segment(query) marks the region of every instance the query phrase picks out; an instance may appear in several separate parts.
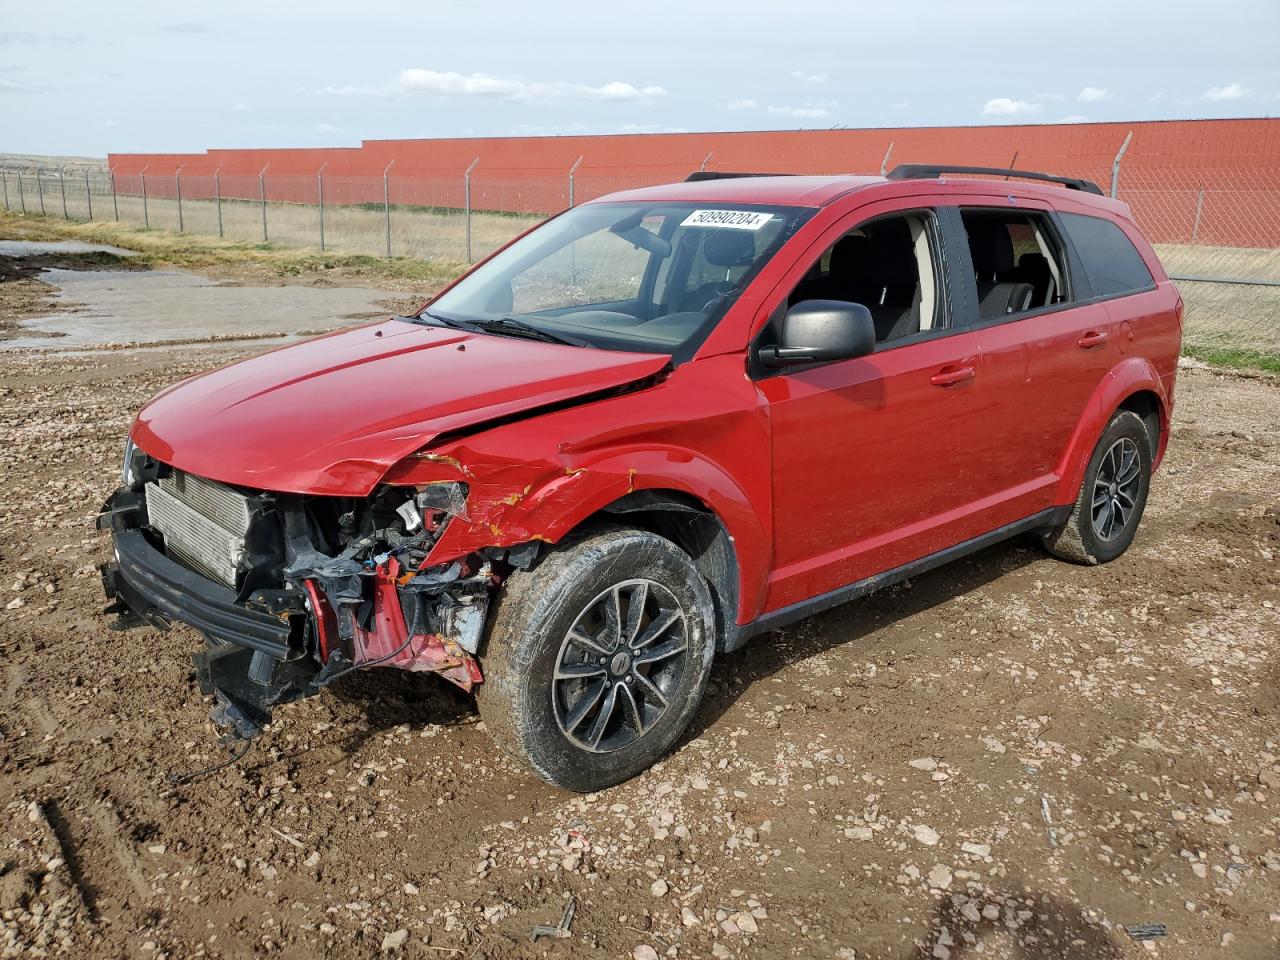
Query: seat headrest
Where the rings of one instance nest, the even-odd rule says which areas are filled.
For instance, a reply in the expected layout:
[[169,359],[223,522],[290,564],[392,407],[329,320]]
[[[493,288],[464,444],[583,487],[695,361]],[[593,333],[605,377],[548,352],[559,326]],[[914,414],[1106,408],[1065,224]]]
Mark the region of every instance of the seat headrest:
[[1014,265],[1014,253],[1012,241],[1007,226],[999,220],[985,217],[967,218],[965,220],[971,254],[976,272],[980,280],[995,281],[1000,273],[1012,269]]
[[1043,274],[1048,275],[1050,272],[1048,261],[1043,254],[1037,253],[1027,253],[1018,258],[1018,265],[1021,270],[1028,273],[1033,273],[1037,275]]
[[916,284],[919,280],[917,263],[909,226],[905,220],[895,219],[876,224],[870,229],[870,241],[866,249],[865,264],[861,274],[874,286],[882,288]]
[[755,257],[754,232],[736,229],[719,229],[710,234],[703,242],[703,255],[708,264],[728,268],[749,265]]
[[829,275],[833,277],[851,278],[857,275],[864,257],[868,240],[864,235],[852,234],[842,238],[833,246],[829,265]]

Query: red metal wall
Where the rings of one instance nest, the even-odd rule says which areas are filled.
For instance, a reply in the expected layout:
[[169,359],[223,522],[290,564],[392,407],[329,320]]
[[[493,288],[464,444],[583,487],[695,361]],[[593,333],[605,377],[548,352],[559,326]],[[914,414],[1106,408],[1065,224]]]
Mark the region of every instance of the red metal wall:
[[[703,133],[364,141],[359,148],[211,150],[203,154],[109,154],[109,163],[125,189],[145,169],[149,193],[172,196],[174,173],[182,169],[185,197],[206,194],[212,186],[186,186],[187,178],[208,178],[220,168],[224,195],[258,198],[259,172],[266,168],[269,199],[315,203],[315,176],[323,165],[327,203],[382,202],[382,172],[391,165],[392,202],[454,207],[462,205],[462,175],[473,160],[472,199],[475,208],[547,214],[566,207],[568,169],[581,157],[575,183],[578,202],[617,189],[684,178],[710,157],[708,169],[817,173],[877,173],[891,144],[889,167],[905,162],[945,162],[1045,170],[1088,177],[1108,186],[1112,160],[1128,132],[1134,135],[1123,162],[1121,198],[1128,198],[1154,239],[1180,243],[1190,239],[1198,187],[1213,188],[1200,210],[1198,241],[1280,247],[1280,119],[1256,119],[1092,124]],[[1278,207],[1259,216],[1259,204]]]

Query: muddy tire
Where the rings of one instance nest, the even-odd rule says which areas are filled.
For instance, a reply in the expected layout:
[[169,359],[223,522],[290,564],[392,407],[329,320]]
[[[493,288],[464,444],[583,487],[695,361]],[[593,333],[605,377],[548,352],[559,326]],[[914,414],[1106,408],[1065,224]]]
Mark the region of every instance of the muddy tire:
[[1076,563],[1094,565],[1108,562],[1122,555],[1133,540],[1147,500],[1152,469],[1152,445],[1145,422],[1135,413],[1121,409],[1113,416],[1095,448],[1071,514],[1062,525],[1044,534],[1043,541],[1048,551],[1056,557]]
[[551,784],[579,792],[595,791],[631,778],[663,757],[687,728],[703,695],[714,652],[714,616],[709,588],[686,554],[661,536],[633,529],[607,528],[563,542],[530,571],[512,573],[499,595],[481,661],[486,677],[477,694],[481,715],[496,742]]

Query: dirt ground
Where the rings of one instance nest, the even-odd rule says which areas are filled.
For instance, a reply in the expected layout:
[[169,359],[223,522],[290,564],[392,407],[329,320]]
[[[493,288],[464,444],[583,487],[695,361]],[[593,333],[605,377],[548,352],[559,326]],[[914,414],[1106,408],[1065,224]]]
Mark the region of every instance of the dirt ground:
[[[694,728],[673,756],[638,779],[593,797],[555,791],[495,751],[469,700],[435,679],[371,671],[318,698],[280,710],[271,730],[237,766],[181,786],[166,778],[222,760],[189,659],[202,641],[192,630],[110,632],[95,568],[109,551],[92,518],[117,479],[122,441],[134,410],[163,384],[238,355],[227,347],[0,354],[0,924],[0,956],[142,957],[486,957],[1187,958],[1280,957],[1280,383],[1184,369],[1170,450],[1133,549],[1106,568],[1076,567],[1049,559],[1032,540],[1015,541],[758,641],[719,662]],[[570,937],[529,940],[534,924],[556,924],[572,898]],[[1165,935],[1142,944],[1124,926],[1163,923]]]

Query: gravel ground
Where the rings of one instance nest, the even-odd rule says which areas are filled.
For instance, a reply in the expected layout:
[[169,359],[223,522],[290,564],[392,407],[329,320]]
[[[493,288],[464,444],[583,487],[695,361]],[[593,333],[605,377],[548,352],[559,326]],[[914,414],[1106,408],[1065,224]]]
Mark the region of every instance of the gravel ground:
[[[108,554],[92,518],[117,478],[122,437],[134,410],[160,386],[236,355],[215,347],[51,354],[8,352],[0,362],[0,948],[0,956],[163,957],[637,957],[1039,958],[1280,957],[1280,736],[1274,722],[1280,702],[1280,385],[1193,369],[1182,372],[1173,441],[1133,549],[1107,568],[1080,568],[1049,559],[1030,539],[1000,546],[881,594],[814,618],[720,660],[693,729],[675,754],[642,777],[601,794],[578,798],[552,789],[494,751],[470,700],[432,678],[371,671],[320,697],[279,710],[274,726],[239,765],[180,787],[166,777],[222,759],[188,657],[202,642],[192,630],[110,632],[95,568]],[[556,924],[572,897],[571,937],[529,940],[534,924]],[[1163,923],[1166,935],[1141,944],[1123,928]]]

